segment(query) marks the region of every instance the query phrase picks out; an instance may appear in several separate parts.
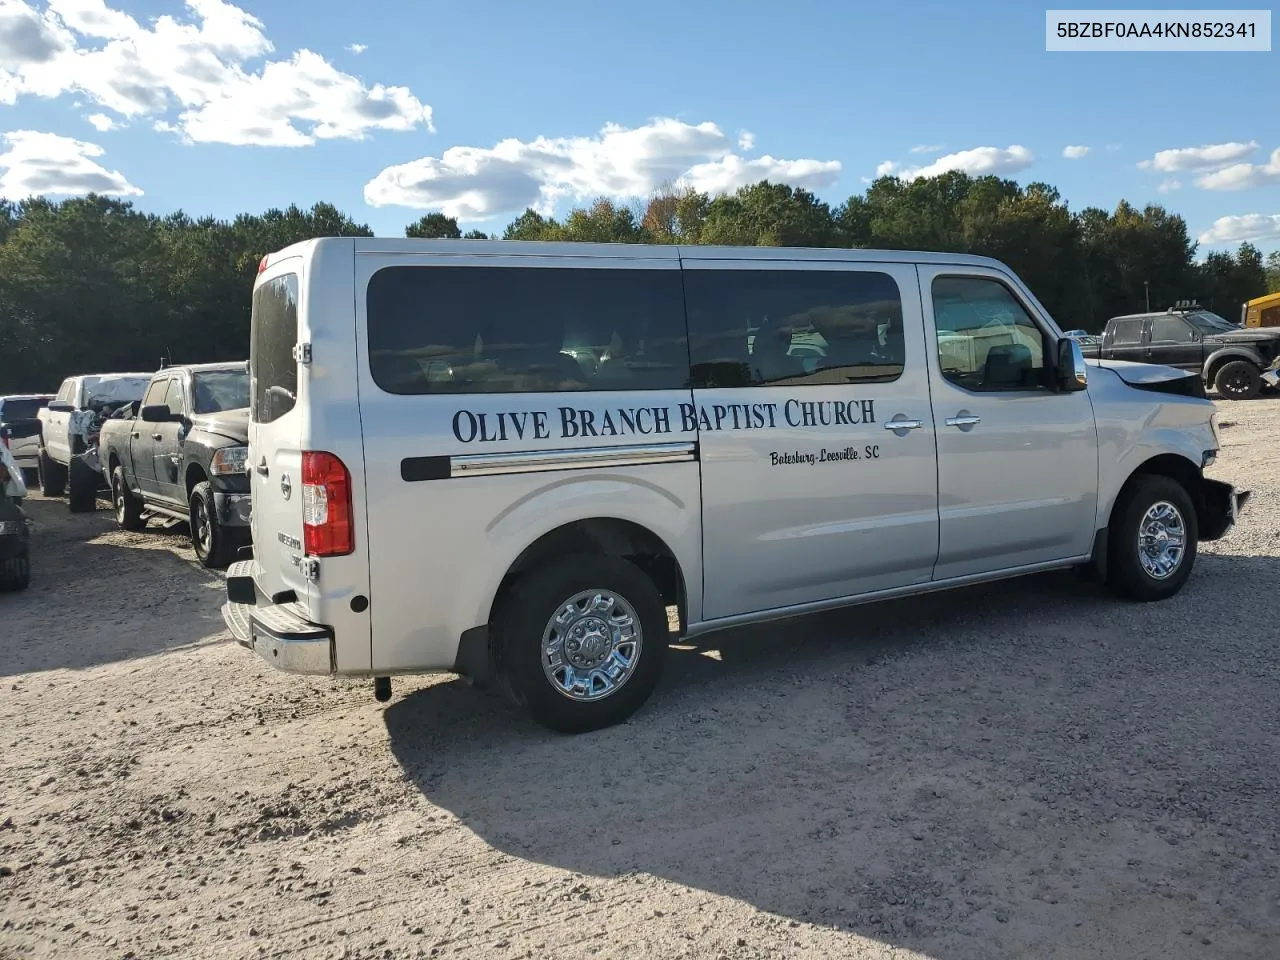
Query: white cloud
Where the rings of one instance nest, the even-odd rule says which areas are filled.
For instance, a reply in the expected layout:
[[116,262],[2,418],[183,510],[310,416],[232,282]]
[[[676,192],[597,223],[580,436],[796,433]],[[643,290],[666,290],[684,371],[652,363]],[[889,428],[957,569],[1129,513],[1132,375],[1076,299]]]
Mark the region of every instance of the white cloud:
[[0,157],[0,198],[19,200],[38,195],[57,196],[80,195],[91,192],[119,196],[141,196],[143,191],[131,184],[120,172],[104,168],[94,160],[105,152],[99,145],[49,133],[19,130],[3,134],[3,141],[8,148]]
[[353,43],[344,48],[349,52],[357,56],[365,52],[368,48],[367,44]]
[[742,130],[739,134],[738,143],[739,149],[745,152],[751,151],[755,145],[755,135],[748,130]]
[[87,117],[88,122],[96,129],[100,132],[106,132],[121,126],[115,120],[103,113],[94,113]]
[[1182,186],[1182,182],[1175,178],[1168,178],[1160,183],[1157,188],[1158,192],[1165,194],[1179,190]]
[[905,167],[893,161],[884,161],[877,166],[876,177],[893,176],[906,180],[935,176],[952,171],[960,171],[974,176],[997,175],[1007,175],[1024,169],[1032,164],[1035,158],[1031,151],[1021,145],[1013,145],[1004,149],[993,147],[979,147],[942,156],[925,166],[917,167]]
[[1204,171],[1214,170],[1241,161],[1258,149],[1257,141],[1244,142],[1232,142],[1163,150],[1156,153],[1152,159],[1141,161],[1138,167],[1164,173]]
[[371,130],[410,130],[422,125],[431,128],[431,110],[404,87],[366,86],[360,79],[340,71],[319,54],[303,49],[284,59],[265,59],[275,51],[260,20],[226,0],[185,0],[187,19],[164,14],[144,26],[128,14],[108,7],[103,0],[49,0],[47,9],[39,14],[28,0],[0,0],[0,103],[14,103],[19,96],[55,97],[69,92],[124,118],[148,116],[156,129],[176,129],[186,141],[285,146],[307,145],[326,138],[363,139]]
[[750,160],[733,153],[733,141],[714,123],[691,124],[660,117],[636,129],[609,123],[594,137],[538,138],[529,142],[508,138],[489,148],[454,146],[437,157],[426,157],[385,168],[364,187],[365,201],[374,206],[397,206],[437,210],[464,220],[482,219],[531,207],[549,213],[562,197],[583,200],[602,195],[618,198],[644,197],[663,182],[685,183],[707,192],[725,191],[766,178],[812,189],[833,183],[841,169],[838,161],[786,160],[766,156]]
[[1280,241],[1280,214],[1249,214],[1217,218],[1209,230],[1199,236],[1199,242],[1212,245],[1233,244],[1249,241],[1253,242]]
[[1205,189],[1225,191],[1272,185],[1280,185],[1280,147],[1271,153],[1268,162],[1259,164],[1243,163],[1235,163],[1197,178],[1197,185]]
[[920,144],[910,148],[909,152],[913,154],[935,154],[940,152],[945,149],[945,145],[941,144],[934,145]]
[[1090,152],[1091,147],[1083,145],[1069,145],[1063,148],[1062,156],[1067,159],[1079,159],[1087,156]]

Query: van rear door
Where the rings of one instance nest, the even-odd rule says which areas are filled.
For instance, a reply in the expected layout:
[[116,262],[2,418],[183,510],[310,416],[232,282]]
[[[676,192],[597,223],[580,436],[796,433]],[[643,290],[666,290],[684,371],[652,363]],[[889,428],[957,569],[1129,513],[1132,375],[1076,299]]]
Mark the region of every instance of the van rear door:
[[294,351],[299,335],[302,258],[290,257],[270,265],[255,284],[252,305],[250,361],[250,418],[247,467],[250,475],[252,503],[251,530],[257,567],[255,580],[262,593],[278,602],[292,590],[298,600],[306,601],[308,583],[303,570],[303,514],[301,468],[302,410],[297,403],[299,383],[298,366]]

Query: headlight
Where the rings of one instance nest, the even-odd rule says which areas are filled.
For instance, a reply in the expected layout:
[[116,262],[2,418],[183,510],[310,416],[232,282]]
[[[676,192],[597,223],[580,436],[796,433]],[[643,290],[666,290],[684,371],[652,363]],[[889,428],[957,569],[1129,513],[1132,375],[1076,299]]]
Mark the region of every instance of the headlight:
[[210,465],[211,474],[219,475],[244,474],[247,457],[247,446],[235,446],[221,449],[215,452]]

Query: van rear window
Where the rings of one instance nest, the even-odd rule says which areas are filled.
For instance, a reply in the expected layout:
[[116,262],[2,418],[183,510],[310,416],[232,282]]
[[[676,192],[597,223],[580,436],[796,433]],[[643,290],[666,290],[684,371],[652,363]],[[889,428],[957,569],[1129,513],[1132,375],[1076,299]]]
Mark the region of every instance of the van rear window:
[[294,274],[284,274],[263,283],[254,291],[251,322],[250,371],[250,403],[251,419],[256,423],[269,423],[287,414],[295,406],[298,382],[297,365],[293,352],[298,336],[298,277]]
[[638,268],[405,266],[380,269],[370,280],[367,293],[368,334],[371,374],[378,387],[392,394],[463,394],[676,389],[688,386],[689,364],[681,277],[679,270]]

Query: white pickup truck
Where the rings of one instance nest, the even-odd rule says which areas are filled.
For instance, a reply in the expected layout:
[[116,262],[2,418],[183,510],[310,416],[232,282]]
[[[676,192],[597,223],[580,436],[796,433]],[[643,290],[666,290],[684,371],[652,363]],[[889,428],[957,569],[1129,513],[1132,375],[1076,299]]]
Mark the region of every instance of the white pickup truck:
[[98,491],[106,485],[96,454],[97,435],[102,421],[118,408],[141,400],[152,375],[148,373],[109,373],[72,376],[64,380],[54,400],[38,412],[40,431],[38,470],[40,490],[44,496],[60,496],[66,491],[69,495],[69,507],[74,513],[95,509]]

